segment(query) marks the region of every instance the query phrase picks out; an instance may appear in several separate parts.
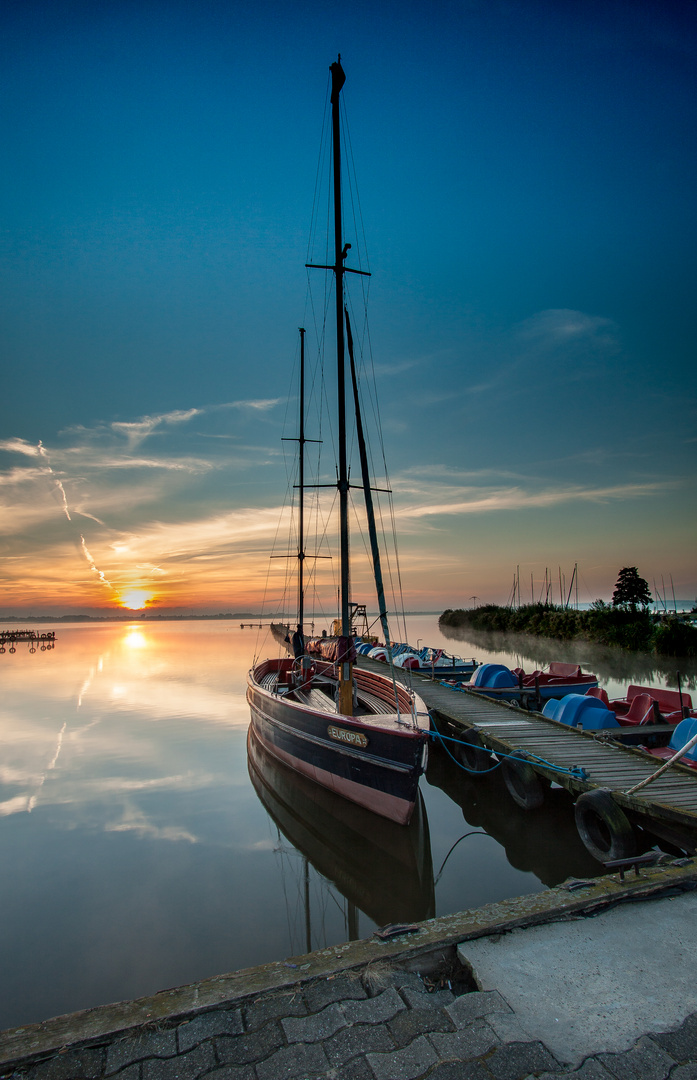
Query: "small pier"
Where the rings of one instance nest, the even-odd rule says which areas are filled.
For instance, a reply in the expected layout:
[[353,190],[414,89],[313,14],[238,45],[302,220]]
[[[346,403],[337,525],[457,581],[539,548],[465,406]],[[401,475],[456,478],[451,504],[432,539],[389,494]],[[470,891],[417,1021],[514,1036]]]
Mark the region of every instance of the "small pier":
[[28,643],[30,653],[34,653],[38,650],[45,651],[55,647],[55,631],[39,632],[32,630],[23,629],[21,630],[6,630],[0,631],[0,654],[7,652],[15,654],[17,643]]
[[[697,772],[681,765],[673,765],[654,781],[632,794],[626,793],[657,771],[663,762],[635,748],[623,745],[605,733],[576,730],[538,713],[523,711],[519,706],[495,701],[468,691],[456,691],[412,672],[410,681],[428,708],[437,731],[459,742],[445,744],[454,756],[467,745],[467,758],[475,763],[472,771],[482,771],[495,763],[486,757],[491,753],[519,756],[538,775],[565,788],[574,796],[599,789],[607,789],[630,820],[655,836],[692,853],[697,850]],[[385,669],[367,658],[361,656],[358,662]]]

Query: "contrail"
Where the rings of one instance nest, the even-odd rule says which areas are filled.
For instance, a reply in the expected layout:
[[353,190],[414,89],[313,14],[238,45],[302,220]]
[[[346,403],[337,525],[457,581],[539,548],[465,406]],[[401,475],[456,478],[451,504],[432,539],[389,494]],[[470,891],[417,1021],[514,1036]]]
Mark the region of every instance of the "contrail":
[[66,495],[61,480],[57,477],[55,475],[49,463],[48,455],[40,440],[39,439],[38,448],[38,452],[46,460],[46,467],[48,471],[54,479],[54,483],[60,492],[62,498],[63,508],[68,521],[71,521]]
[[[59,491],[62,499],[62,507],[68,521],[72,522],[67,500],[66,494],[61,481],[55,474],[51,468],[47,452],[40,439],[37,448],[37,452],[44,460],[46,469],[53,479],[56,487]],[[96,573],[100,580],[100,582],[113,591],[116,591],[111,583],[102,571],[98,569],[93,558],[86,545],[84,536],[80,534],[82,551],[92,571]],[[93,515],[83,515],[91,517]],[[93,518],[97,522],[99,519]]]
[[83,553],[91,568],[99,577],[100,581],[108,587],[113,590],[113,586],[106,577],[103,572],[98,569],[91,554],[87,548],[84,536],[80,533],[81,544]]
[[38,797],[47,777],[48,772],[55,768],[62,749],[63,738],[67,725],[66,720],[58,734],[56,750],[52,759],[48,764],[46,770],[41,776],[34,792],[27,802],[27,812],[30,814],[37,804]]

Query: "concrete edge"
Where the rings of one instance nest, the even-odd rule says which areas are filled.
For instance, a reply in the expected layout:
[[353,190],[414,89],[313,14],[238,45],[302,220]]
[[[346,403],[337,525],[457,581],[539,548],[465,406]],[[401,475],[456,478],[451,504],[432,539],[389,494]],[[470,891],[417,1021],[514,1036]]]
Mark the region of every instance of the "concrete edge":
[[293,988],[319,978],[328,978],[383,962],[414,968],[460,943],[470,939],[597,912],[616,903],[653,898],[671,890],[686,891],[697,889],[697,859],[680,866],[661,866],[642,871],[638,878],[631,870],[621,882],[618,875],[604,876],[571,890],[566,882],[556,888],[417,923],[419,931],[383,941],[373,938],[338,945],[301,956],[229,973],[133,1000],[96,1007],[0,1032],[0,1067],[17,1066],[69,1047],[95,1045],[115,1040],[135,1030],[166,1027],[223,1006],[231,1008],[264,993]]

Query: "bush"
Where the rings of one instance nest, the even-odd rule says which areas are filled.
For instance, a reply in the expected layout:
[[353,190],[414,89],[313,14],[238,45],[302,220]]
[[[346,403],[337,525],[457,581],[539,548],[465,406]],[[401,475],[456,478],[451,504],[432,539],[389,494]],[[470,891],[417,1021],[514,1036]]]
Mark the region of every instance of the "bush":
[[654,631],[654,648],[656,652],[665,655],[677,657],[697,657],[697,629],[690,625],[676,618],[672,617],[660,623]]
[[581,639],[640,652],[654,652],[677,657],[697,657],[697,629],[677,618],[670,618],[658,624],[649,612],[613,607],[596,600],[588,611],[577,611],[552,605],[530,604],[514,609],[489,604],[475,609],[448,609],[440,616],[440,625],[456,627],[470,626],[475,629],[487,631],[510,631],[565,640]]

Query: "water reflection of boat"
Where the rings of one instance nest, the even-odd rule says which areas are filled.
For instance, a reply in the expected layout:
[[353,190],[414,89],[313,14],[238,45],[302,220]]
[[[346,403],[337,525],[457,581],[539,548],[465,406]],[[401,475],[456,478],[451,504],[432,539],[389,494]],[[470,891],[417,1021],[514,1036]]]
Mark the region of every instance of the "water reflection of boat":
[[266,751],[250,725],[247,742],[249,775],[258,797],[284,835],[311,863],[320,874],[335,884],[350,904],[354,904],[377,924],[418,921],[432,917],[435,909],[433,872],[427,816],[420,792],[409,826],[398,825],[336,795],[287,768]]
[[489,774],[473,776],[465,771],[442,750],[435,748],[431,752],[426,778],[429,784],[439,788],[461,807],[464,819],[471,827],[483,829],[504,848],[509,863],[516,869],[534,874],[543,884],[552,887],[571,877],[589,877],[599,875],[599,866],[583,845],[575,825],[572,800],[566,791],[559,789],[549,791],[542,806],[533,810],[523,810],[515,804],[506,789],[500,768]]

